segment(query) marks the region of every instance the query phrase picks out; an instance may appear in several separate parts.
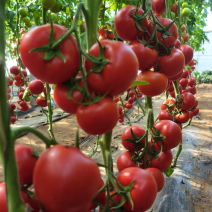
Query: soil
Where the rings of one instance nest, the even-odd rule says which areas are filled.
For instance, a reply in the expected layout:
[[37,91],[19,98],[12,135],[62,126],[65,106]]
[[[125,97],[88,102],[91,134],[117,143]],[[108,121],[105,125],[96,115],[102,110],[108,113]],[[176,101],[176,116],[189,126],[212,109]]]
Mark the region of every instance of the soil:
[[[211,197],[212,193],[212,97],[212,85],[208,84],[197,85],[197,92],[198,107],[200,110],[200,116],[194,117],[190,126],[183,131],[183,150],[178,160],[178,163],[173,174],[170,178],[166,178],[166,183],[162,191],[158,193],[158,196],[153,207],[148,211],[161,212],[212,212],[212,201]],[[53,123],[53,129],[56,140],[64,144],[70,145],[74,144],[76,130],[79,128],[74,115],[72,115]],[[113,131],[112,144],[112,155],[114,163],[114,171],[117,175],[116,161],[117,157],[125,150],[121,144],[120,140],[122,131],[128,126],[126,118],[125,122],[116,126]],[[16,142],[18,144],[29,144],[40,154],[45,150],[45,146],[41,140],[32,134],[29,133],[19,138]],[[87,155],[92,154],[92,148],[94,148],[96,144],[96,137],[94,136],[90,137],[80,129],[79,131],[80,139],[81,140],[88,138],[80,147],[83,153]],[[145,130],[146,122],[145,118],[138,121],[142,116],[141,110],[139,113],[136,106],[134,109],[128,111],[132,124],[142,126]],[[162,96],[154,98],[153,104],[154,110],[154,114],[158,114],[160,111],[160,106],[166,97]],[[98,147],[97,151],[92,158],[99,163],[103,163],[100,147]],[[44,135],[49,136],[47,131],[48,125],[37,127]],[[2,168],[0,164],[0,182],[4,181]],[[103,179],[105,178],[105,173],[104,168],[100,168]],[[173,156],[177,150],[178,149],[173,149]]]

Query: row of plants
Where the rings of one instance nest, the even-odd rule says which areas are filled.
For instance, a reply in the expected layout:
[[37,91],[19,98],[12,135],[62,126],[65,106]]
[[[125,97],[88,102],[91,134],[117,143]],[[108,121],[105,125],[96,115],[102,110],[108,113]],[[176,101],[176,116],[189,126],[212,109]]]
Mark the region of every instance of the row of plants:
[[[0,134],[0,156],[4,171],[5,183],[0,183],[0,207],[3,212],[24,212],[28,206],[32,212],[82,212],[95,211],[97,207],[102,211],[119,212],[117,211],[139,212],[148,210],[153,204],[159,191],[163,188],[165,181],[164,175],[171,177],[182,149],[182,129],[189,125],[193,117],[199,113],[197,106],[199,102],[195,99],[196,89],[196,80],[192,73],[195,68],[196,63],[193,59],[193,48],[188,44],[190,40],[187,25],[194,11],[188,2],[163,0],[123,1],[109,1],[95,0],[65,2],[52,0],[41,1],[9,2],[11,10],[5,9],[5,2],[1,1],[0,26],[6,24],[6,33],[1,32],[0,37],[0,81],[0,126],[2,130]],[[65,112],[75,114],[79,126],[88,134],[98,136],[98,142],[101,148],[104,164],[97,164],[93,159],[86,156],[79,150],[79,140],[77,131],[75,146],[65,146],[58,143],[54,136],[54,130],[52,126],[52,111],[50,89],[49,84],[53,85],[55,102]],[[15,117],[14,110],[18,103],[20,110],[27,111],[30,97],[36,98],[37,104],[42,107],[48,107],[48,115],[50,137],[45,136],[37,130],[30,127],[10,128],[9,123],[15,123]],[[118,122],[122,123],[126,120],[129,126],[123,131],[120,143],[127,149],[117,159],[118,176],[114,176],[111,152],[112,131]],[[24,132],[30,132],[41,138],[46,145],[47,150],[38,156],[30,146],[15,144],[15,140]],[[132,109],[134,100],[147,118],[146,127],[132,126],[130,119],[127,115],[126,109]],[[161,111],[156,120],[151,98],[165,93],[166,99],[161,106]],[[9,77],[5,75],[5,57],[12,47],[14,51],[9,53],[17,59],[17,66],[10,67]],[[19,86],[19,99],[16,105],[10,102],[10,88],[14,81],[15,86]],[[98,166],[105,167],[106,181],[102,180]],[[26,68],[38,79],[28,82]],[[124,103],[122,95],[128,90],[130,98]],[[9,28],[14,32],[8,36],[5,46],[5,36]],[[171,150],[178,146],[178,150],[174,158]],[[138,100],[145,95],[145,106]],[[38,26],[30,29],[34,23]],[[191,5],[198,5],[193,1]],[[114,21],[110,17],[114,15]]]

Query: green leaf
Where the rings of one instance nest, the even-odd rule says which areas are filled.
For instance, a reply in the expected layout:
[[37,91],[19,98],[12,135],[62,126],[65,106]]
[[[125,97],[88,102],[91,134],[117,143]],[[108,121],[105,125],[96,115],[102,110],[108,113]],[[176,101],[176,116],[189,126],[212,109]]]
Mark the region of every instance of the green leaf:
[[54,90],[56,85],[54,83],[52,86],[53,91]]
[[149,85],[149,83],[145,81],[134,81],[132,85],[130,86],[132,87],[140,85]]
[[173,174],[174,170],[175,169],[173,169],[170,167],[165,171],[164,172],[167,177],[169,177]]
[[27,88],[24,93],[23,98],[24,100],[29,101],[30,101],[30,97],[28,91],[29,91],[28,88]]

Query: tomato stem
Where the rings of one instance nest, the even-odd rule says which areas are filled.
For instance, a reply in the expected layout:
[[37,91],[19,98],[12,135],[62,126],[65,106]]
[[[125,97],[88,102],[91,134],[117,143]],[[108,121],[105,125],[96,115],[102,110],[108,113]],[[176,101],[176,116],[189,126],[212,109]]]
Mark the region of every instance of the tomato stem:
[[182,150],[182,139],[180,143],[178,146],[178,150],[174,158],[174,160],[172,164],[171,165],[172,168],[176,167],[178,158]]
[[121,102],[124,113],[125,116],[128,120],[130,126],[132,126],[130,119],[127,114],[126,111],[123,101],[121,97],[121,95],[119,95],[119,98]]
[[152,111],[149,119],[149,123],[148,121],[147,125],[152,126],[154,125],[154,117],[153,110],[152,101],[152,97],[147,96],[145,97],[146,103],[146,110],[148,114],[151,109]]

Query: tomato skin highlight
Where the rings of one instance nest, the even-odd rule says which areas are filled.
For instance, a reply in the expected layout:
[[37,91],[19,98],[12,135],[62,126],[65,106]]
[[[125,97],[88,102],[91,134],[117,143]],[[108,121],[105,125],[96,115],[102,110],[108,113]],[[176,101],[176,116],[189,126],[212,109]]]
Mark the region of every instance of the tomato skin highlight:
[[154,178],[157,184],[158,190],[158,192],[161,191],[165,183],[164,175],[163,174],[159,169],[155,168],[147,168],[146,171],[150,173]]
[[[76,211],[81,209],[92,202],[101,186],[102,182],[98,166],[93,160],[84,155],[76,148],[72,146],[68,147],[61,145],[57,145],[48,149],[41,155],[36,164],[35,169],[33,175],[33,182],[36,194],[38,199],[41,203],[45,211],[57,212],[60,211],[67,212],[72,211]],[[83,189],[83,193],[81,192]]]
[[[122,93],[127,90],[129,86],[133,83],[136,78],[138,69],[138,61],[136,56],[132,49],[127,45],[118,41],[104,40],[100,42],[103,48],[105,46],[104,53],[105,59],[107,59],[110,61],[104,67],[101,73],[99,74],[92,73],[88,75],[87,81],[90,88],[95,92],[99,94],[103,95],[108,92],[108,96],[116,96]],[[98,42],[91,47],[88,54],[98,57],[99,55],[99,47]],[[86,59],[85,64],[86,71],[88,72],[93,65],[90,61]]]
[[[141,127],[137,126],[130,126],[128,127],[123,131],[121,139],[122,143],[123,146],[128,150],[132,152],[134,152],[136,150],[134,144],[130,141],[123,141],[126,139],[132,139],[131,128],[133,132],[136,137],[140,137],[144,135],[145,133],[145,129],[144,131]],[[137,150],[141,150],[145,145],[145,139],[146,141],[145,137],[144,140],[143,138],[139,144],[137,144]]]
[[157,53],[155,49],[150,49],[152,48],[147,47],[140,43],[136,40],[135,40],[131,42],[130,42],[129,46],[130,46],[136,55],[138,59],[139,65],[139,70],[147,70],[151,68],[155,63],[157,59]]
[[155,96],[162,94],[166,89],[168,84],[168,79],[165,74],[157,72],[147,71],[143,71],[138,75],[137,80],[138,81],[145,81],[149,83],[148,85],[138,85],[138,88],[140,92],[144,95],[152,97]]
[[[157,185],[155,180],[153,176],[148,172],[142,169],[134,167],[129,168],[125,169],[118,174],[117,179],[123,186],[127,186],[134,181],[134,183],[133,187],[130,192],[134,204],[134,208],[132,210],[132,206],[129,200],[128,198],[126,202],[123,206],[126,210],[130,212],[145,211],[149,209],[151,207],[155,200],[157,193]],[[120,197],[120,202],[122,198],[123,197]]]
[[76,116],[78,123],[83,130],[87,133],[91,135],[100,135],[106,133],[110,131],[114,128],[117,123],[119,116],[119,114],[117,106],[115,102],[109,97],[105,97],[105,98],[96,103],[86,106],[82,105],[78,107],[76,114]]
[[[53,59],[47,61],[42,59],[40,56],[44,57],[44,52],[35,52],[29,53],[29,51],[35,48],[48,44],[50,31],[50,24],[40,26],[32,29],[27,33],[26,33],[21,42],[20,47],[20,52],[23,63],[35,77],[41,80],[50,84],[56,84],[64,82],[74,76],[77,71],[79,67],[79,53],[76,41],[74,37],[70,36],[66,39],[59,45],[59,49],[66,59],[65,64],[62,59],[57,56],[54,56]],[[68,31],[65,27],[54,24],[54,40],[58,39],[62,35]]]
[[[137,34],[139,38],[142,38],[143,34],[143,32],[139,31],[136,26],[135,22],[131,15],[131,10],[134,15],[136,14],[136,6],[132,5],[128,5],[119,10],[119,11],[116,16],[114,22],[115,29],[119,37],[123,40],[127,41],[131,41],[136,40],[136,38]],[[148,22],[146,18],[145,19],[141,21],[146,28],[147,28],[148,24]],[[140,8],[138,8],[138,14],[140,15],[144,13],[142,9]],[[141,30],[143,30],[144,32],[144,30],[141,26]]]
[[[158,131],[159,129],[160,134],[164,135],[166,138],[162,140],[163,144],[163,150],[169,150],[175,148],[180,142],[182,138],[182,133],[180,128],[177,124],[172,121],[168,120],[160,120],[162,121],[158,121],[154,126]],[[157,144],[160,148],[162,146],[158,140]]]
[[169,77],[173,77],[180,73],[184,67],[185,63],[185,58],[182,52],[178,49],[172,49],[172,50],[170,55],[160,56],[158,58],[158,68],[159,72],[164,73],[169,79]]

